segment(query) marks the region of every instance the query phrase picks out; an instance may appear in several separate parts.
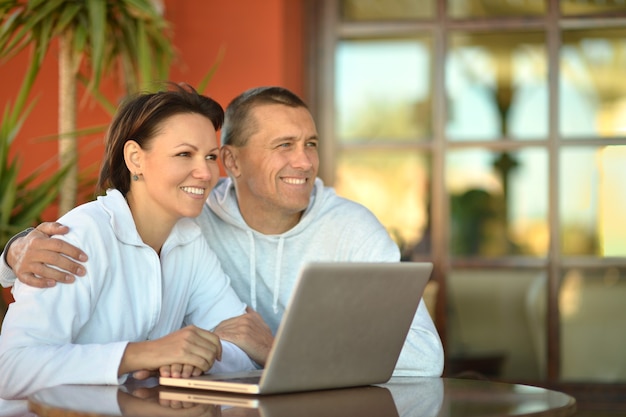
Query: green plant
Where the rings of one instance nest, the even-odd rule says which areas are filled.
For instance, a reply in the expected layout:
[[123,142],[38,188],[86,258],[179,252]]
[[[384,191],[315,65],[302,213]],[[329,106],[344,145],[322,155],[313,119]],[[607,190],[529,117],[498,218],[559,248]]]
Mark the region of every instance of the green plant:
[[[41,170],[36,170],[23,179],[18,179],[20,164],[18,156],[10,158],[9,153],[10,145],[18,134],[33,106],[35,101],[26,107],[24,98],[28,96],[35,78],[32,74],[37,73],[29,70],[19,90],[17,101],[7,104],[0,120],[0,194],[2,198],[0,205],[0,245],[2,249],[11,236],[27,227],[32,226],[41,220],[41,214],[54,200],[57,196],[62,182],[68,171],[68,167],[63,167],[46,179],[37,184],[37,180],[42,176]],[[31,63],[31,68],[37,63]]]
[[41,221],[41,214],[57,197],[62,181],[68,171],[69,166],[65,166],[40,183],[36,184],[36,180],[41,177],[40,171],[35,171],[22,180],[17,180],[21,161],[16,157],[10,160],[8,156],[10,144],[14,136],[5,132],[5,128],[10,128],[10,123],[6,122],[6,112],[1,122],[2,131],[0,135],[0,193],[2,197],[2,202],[0,206],[0,247],[4,247],[9,238],[16,233]]
[[[59,209],[61,215],[75,206],[78,184],[77,157],[77,83],[81,80],[86,80],[87,89],[93,94],[97,92],[103,73],[117,70],[127,92],[145,89],[155,80],[166,80],[173,54],[167,23],[153,0],[83,0],[79,1],[57,0],[0,0],[0,58],[10,57],[30,45],[34,48],[33,58],[38,69],[54,40],[58,40],[59,84],[59,159],[61,167],[70,166],[61,189]],[[88,77],[80,72],[89,69]]]

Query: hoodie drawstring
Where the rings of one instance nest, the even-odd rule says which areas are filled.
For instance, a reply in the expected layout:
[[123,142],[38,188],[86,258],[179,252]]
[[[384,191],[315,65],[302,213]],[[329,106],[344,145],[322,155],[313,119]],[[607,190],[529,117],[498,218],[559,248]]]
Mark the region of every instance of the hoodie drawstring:
[[[256,311],[257,305],[257,293],[256,289],[257,285],[256,262],[256,255],[254,235],[252,231],[247,231],[250,248],[249,259],[250,257],[250,267],[249,271],[250,279],[250,301],[252,309]],[[272,307],[275,314],[279,313],[278,305],[280,288],[282,260],[285,239],[280,236],[278,243],[275,268],[273,291],[273,300]]]
[[278,304],[280,285],[281,276],[280,276],[282,264],[282,258],[284,243],[284,238],[280,236],[278,246],[276,263],[275,272],[273,294],[273,310],[276,315],[278,312]]
[[246,231],[249,238],[250,246],[250,252],[249,256],[250,260],[250,268],[249,272],[250,276],[250,295],[251,305],[252,309],[256,311],[256,265],[255,266],[256,259],[255,250],[254,237],[252,231]]

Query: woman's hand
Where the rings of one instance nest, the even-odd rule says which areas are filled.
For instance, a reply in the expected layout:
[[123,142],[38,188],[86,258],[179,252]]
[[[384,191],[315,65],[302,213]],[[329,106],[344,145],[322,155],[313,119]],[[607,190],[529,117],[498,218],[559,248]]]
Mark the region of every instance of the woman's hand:
[[221,360],[222,346],[218,336],[206,330],[193,326],[188,326],[159,339],[141,342],[129,343],[123,357],[118,371],[119,375],[137,371],[158,371],[162,376],[185,377],[202,374],[211,368],[215,360]]

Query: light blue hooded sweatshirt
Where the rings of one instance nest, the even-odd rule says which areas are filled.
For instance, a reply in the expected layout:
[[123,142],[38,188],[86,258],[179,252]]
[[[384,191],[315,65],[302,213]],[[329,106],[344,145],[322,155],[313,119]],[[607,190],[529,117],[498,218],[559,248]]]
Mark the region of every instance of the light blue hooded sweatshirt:
[[[215,187],[197,220],[210,246],[217,255],[238,296],[261,315],[275,334],[302,265],[308,262],[350,261],[355,262],[399,262],[400,256],[399,249],[384,227],[368,209],[357,203],[338,196],[332,188],[325,187],[321,179],[316,179],[309,205],[298,224],[287,232],[277,235],[265,235],[250,228],[243,219],[238,206],[234,185],[230,178],[223,178]],[[393,375],[440,376],[443,370],[443,350],[440,338],[423,300],[418,309]]]

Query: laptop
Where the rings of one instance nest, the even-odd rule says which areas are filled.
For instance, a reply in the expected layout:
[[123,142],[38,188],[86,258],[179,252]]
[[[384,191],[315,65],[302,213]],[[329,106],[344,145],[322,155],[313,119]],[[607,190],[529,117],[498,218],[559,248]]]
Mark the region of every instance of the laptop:
[[414,316],[432,271],[432,264],[427,262],[369,263],[333,263],[307,263],[301,270],[277,333],[264,370],[224,374],[208,374],[186,378],[159,377],[160,385],[251,394],[270,394],[361,386],[384,383],[391,377]]
[[[392,395],[388,389],[378,386],[366,386],[360,387],[286,394],[254,396],[243,394],[234,394],[169,387],[159,387],[159,404],[167,404],[172,401],[186,403],[214,405],[226,415],[230,413],[240,415],[266,417],[291,417],[295,415],[302,417],[341,416],[378,417],[398,417],[398,411]],[[243,411],[238,414],[234,411]]]

